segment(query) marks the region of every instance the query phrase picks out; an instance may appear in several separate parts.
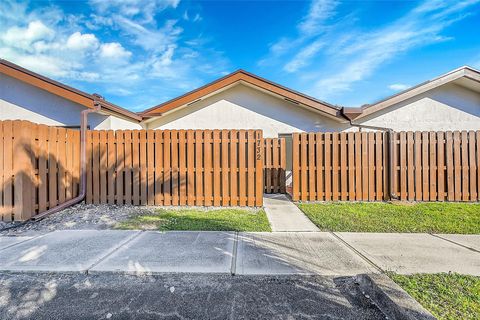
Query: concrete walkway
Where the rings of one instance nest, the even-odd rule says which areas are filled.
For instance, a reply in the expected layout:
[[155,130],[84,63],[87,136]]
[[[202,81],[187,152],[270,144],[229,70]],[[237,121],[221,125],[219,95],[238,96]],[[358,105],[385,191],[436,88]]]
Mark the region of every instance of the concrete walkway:
[[311,274],[343,276],[385,271],[392,271],[405,274],[418,273],[455,272],[480,276],[480,253],[478,246],[480,235],[385,234],[363,233],[291,232],[259,233],[213,232],[176,232],[97,230],[71,230],[51,232],[37,237],[0,237],[0,271],[33,272],[74,272],[93,273],[114,272],[140,274],[189,273],[262,275],[274,275]]
[[285,194],[265,194],[264,199],[264,205],[265,211],[271,225],[272,231],[277,232],[314,232],[319,231],[318,227],[309,220],[298,207],[289,200]]

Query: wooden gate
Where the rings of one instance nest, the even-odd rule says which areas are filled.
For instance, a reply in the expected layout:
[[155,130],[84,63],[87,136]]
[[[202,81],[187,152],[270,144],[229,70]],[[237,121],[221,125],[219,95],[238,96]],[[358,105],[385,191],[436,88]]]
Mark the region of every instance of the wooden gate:
[[285,183],[286,185],[286,145],[285,138],[264,138],[264,193],[285,193],[286,188]]

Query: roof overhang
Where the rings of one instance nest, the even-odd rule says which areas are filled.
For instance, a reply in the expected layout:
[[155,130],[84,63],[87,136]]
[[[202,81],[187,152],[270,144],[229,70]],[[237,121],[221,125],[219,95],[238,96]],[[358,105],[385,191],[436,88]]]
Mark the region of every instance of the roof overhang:
[[300,107],[308,108],[340,121],[345,120],[341,113],[341,108],[285,87],[242,70],[237,71],[217,80],[183,95],[149,109],[140,114],[145,118],[158,117],[166,114],[174,110],[185,107],[216,94],[238,84],[243,84],[269,94],[274,95]]
[[99,104],[110,113],[115,114],[127,119],[136,121],[138,122],[142,120],[141,116],[133,112],[127,110],[94,95],[89,94],[38,74],[3,59],[0,59],[0,73],[1,73],[48,92],[81,105],[88,108],[94,108],[95,103]]
[[460,85],[476,91],[480,92],[480,71],[468,66],[467,65],[440,76],[434,79],[420,84],[372,104],[364,106],[360,108],[344,108],[343,113],[349,120],[359,119],[399,103],[446,84],[452,83]]

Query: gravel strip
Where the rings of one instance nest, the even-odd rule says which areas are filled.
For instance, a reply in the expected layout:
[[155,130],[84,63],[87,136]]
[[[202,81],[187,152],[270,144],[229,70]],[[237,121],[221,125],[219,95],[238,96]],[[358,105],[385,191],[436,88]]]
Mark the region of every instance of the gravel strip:
[[1,229],[5,228],[19,223],[9,223],[1,222],[0,227],[0,235],[26,235],[44,233],[57,230],[83,230],[87,229],[92,230],[112,229],[117,223],[128,219],[131,216],[149,214],[153,213],[159,207],[132,206],[122,205],[123,206],[111,205],[78,204],[46,217],[42,220],[35,222],[29,222],[16,228],[3,231]]
[[[106,205],[105,204],[97,205],[81,203],[46,217],[40,221],[34,222],[28,222],[22,225],[18,222],[6,223],[0,221],[0,236],[27,235],[34,235],[41,234],[57,230],[96,230],[113,229],[117,224],[126,220],[130,217],[138,215],[148,215],[154,213],[157,209],[176,210],[193,209],[205,211],[217,209],[222,209],[218,207],[212,207],[166,206],[162,207],[158,206]],[[250,208],[242,207],[241,210],[250,210],[254,212],[259,208]],[[2,231],[3,229],[16,225],[20,225],[16,228]],[[234,209],[240,207],[229,207],[229,209]]]

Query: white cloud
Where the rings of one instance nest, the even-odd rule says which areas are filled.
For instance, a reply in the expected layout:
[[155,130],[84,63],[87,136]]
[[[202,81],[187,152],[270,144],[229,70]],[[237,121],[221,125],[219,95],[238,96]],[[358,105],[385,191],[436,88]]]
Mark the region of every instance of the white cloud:
[[[323,44],[323,40],[318,38],[330,28],[328,25],[329,20],[335,16],[339,1],[335,0],[313,0],[310,4],[308,12],[297,25],[298,33],[297,38],[282,38],[270,45],[268,56],[257,63],[262,66],[269,65],[277,65],[283,63],[278,59],[284,56],[295,56],[291,60],[286,62],[283,67],[283,70],[290,73],[297,71],[310,63],[310,59],[313,58]],[[299,52],[291,52],[297,50]]]
[[332,17],[336,14],[335,9],[339,5],[339,1],[333,0],[313,0],[311,3],[308,14],[303,18],[301,23],[297,26],[303,35],[312,35],[317,34],[322,31],[325,21]]
[[284,66],[284,70],[288,72],[295,72],[308,64],[311,58],[313,58],[326,44],[322,41],[315,41],[303,48],[300,52],[295,55],[293,59]]
[[334,53],[338,66],[333,75],[324,76],[317,82],[314,90],[321,90],[326,95],[351,89],[351,84],[365,79],[372,75],[380,66],[401,54],[411,49],[443,41],[447,39],[440,34],[444,29],[465,16],[462,12],[470,6],[480,1],[471,0],[459,3],[452,1],[448,3],[436,1],[428,1],[419,5],[403,16],[382,28],[369,32],[364,33],[358,32],[355,40],[344,43],[336,48]]
[[98,48],[99,44],[98,40],[94,34],[83,34],[79,32],[75,32],[68,38],[66,44],[67,48],[74,50],[84,51],[85,50],[92,50]]
[[396,84],[392,84],[387,87],[390,89],[396,91],[402,91],[407,89],[410,88],[410,85],[398,83]]
[[279,63],[282,67],[282,71],[296,75],[301,88],[313,95],[326,99],[352,88],[355,83],[368,79],[382,66],[410,50],[436,43],[453,40],[451,36],[442,34],[447,27],[471,14],[473,5],[478,4],[480,0],[449,1],[427,0],[418,4],[398,18],[379,26],[360,27],[358,12],[339,14],[341,2],[333,0],[312,0],[308,12],[297,24],[297,38],[282,37],[269,46],[269,55],[259,62],[259,66],[278,68]]
[[100,54],[99,54],[101,58],[111,59],[115,61],[123,61],[129,58],[132,54],[132,53],[126,50],[120,43],[116,42],[111,42],[113,43],[106,43],[101,45],[100,48]]
[[156,14],[168,8],[176,8],[181,0],[107,0],[109,1],[101,0],[90,0],[90,4],[95,7],[101,13],[114,13],[131,18],[139,18],[142,23],[152,23]]
[[35,42],[41,40],[49,40],[53,38],[55,34],[55,32],[40,21],[36,20],[28,23],[28,25],[24,27],[20,27],[14,26],[8,29],[1,37],[2,41],[6,44],[13,47],[22,48],[28,50],[31,45]]

